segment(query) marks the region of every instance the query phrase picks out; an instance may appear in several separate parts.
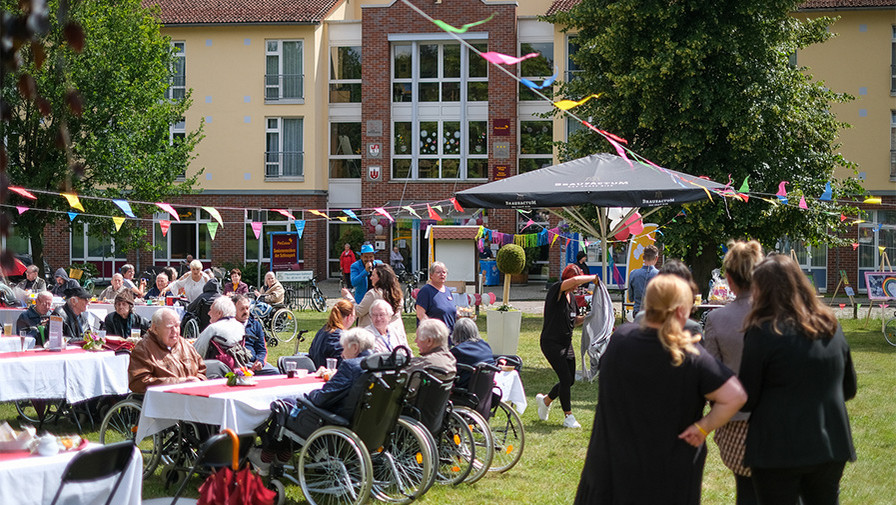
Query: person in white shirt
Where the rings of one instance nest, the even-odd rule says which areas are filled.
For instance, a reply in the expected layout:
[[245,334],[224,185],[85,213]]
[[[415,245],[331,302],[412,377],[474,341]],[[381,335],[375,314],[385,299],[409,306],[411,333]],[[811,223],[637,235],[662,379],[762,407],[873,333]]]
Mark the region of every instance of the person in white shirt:
[[392,323],[393,310],[390,304],[384,300],[381,299],[374,302],[370,310],[371,325],[365,328],[375,335],[374,353],[386,352],[390,352],[398,346],[402,345],[408,347],[408,343],[406,333],[401,319]]
[[203,273],[201,261],[193,260],[190,264],[190,274],[168,284],[166,288],[165,292],[170,292],[178,296],[182,290],[189,303],[193,301],[202,294],[205,283],[210,279]]

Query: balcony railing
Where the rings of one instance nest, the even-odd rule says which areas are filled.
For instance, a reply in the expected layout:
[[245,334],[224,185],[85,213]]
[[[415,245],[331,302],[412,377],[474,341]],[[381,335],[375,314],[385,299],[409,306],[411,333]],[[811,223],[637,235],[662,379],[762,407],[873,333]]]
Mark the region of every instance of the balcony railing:
[[169,85],[166,95],[167,99],[177,100],[181,100],[185,98],[185,75],[175,75],[170,78]]
[[891,93],[896,93],[896,64],[892,64],[894,65],[891,65]]
[[286,100],[298,100],[303,98],[303,74],[265,74],[265,100],[269,101]]
[[290,152],[265,152],[265,179],[272,179],[292,177],[303,177],[303,159],[304,153],[292,151]]

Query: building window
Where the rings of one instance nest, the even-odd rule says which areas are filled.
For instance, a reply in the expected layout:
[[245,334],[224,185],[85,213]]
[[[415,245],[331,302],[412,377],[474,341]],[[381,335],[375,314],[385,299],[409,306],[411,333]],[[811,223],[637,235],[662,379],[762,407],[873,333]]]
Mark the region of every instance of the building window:
[[896,180],[896,110],[891,110],[891,141],[890,164],[890,180]]
[[303,99],[303,42],[298,40],[266,40],[265,101],[298,100]]
[[329,89],[330,103],[360,103],[362,90],[361,81],[361,66],[362,50],[360,46],[339,46],[330,48],[330,78]]
[[777,242],[776,246],[776,250],[781,253],[790,256],[795,255],[798,264],[818,291],[822,292],[826,292],[827,279],[827,246],[821,245],[815,246],[800,240],[793,240],[788,237],[784,237]]
[[72,262],[82,262],[90,260],[101,260],[113,258],[118,259],[125,259],[125,254],[116,253],[113,236],[106,234],[98,237],[89,235],[89,223],[74,222],[71,226],[71,252],[70,257]]
[[[488,173],[487,136],[487,121],[468,121],[470,122],[432,120],[422,121],[415,125],[410,122],[393,122],[393,162],[392,179],[486,179]],[[412,126],[417,126],[417,142],[411,141],[415,136]],[[416,165],[412,162],[416,150]]]
[[[249,263],[258,262],[260,258],[262,263],[271,262],[269,233],[274,232],[296,231],[288,217],[277,212],[264,210],[245,210],[245,261]],[[257,240],[251,223],[260,222],[263,226]],[[298,221],[304,219],[303,210],[289,210]],[[303,239],[299,239],[299,260],[303,260]],[[259,249],[261,249],[261,256],[259,259]]]
[[[180,120],[170,125],[169,130],[169,145],[173,145],[178,144],[184,140],[186,136],[185,118],[180,118]],[[184,170],[177,177],[177,179],[181,180],[185,179],[186,174]]]
[[[211,220],[211,216],[203,210],[190,207],[190,208],[176,208],[180,218],[179,222],[172,219],[171,215],[167,213],[155,213],[154,218],[154,242],[156,249],[154,253],[154,259],[158,262],[168,263],[181,261],[191,254],[195,259],[207,261],[211,259],[211,237],[208,231],[208,224]],[[160,220],[170,221],[169,229],[166,235],[162,234]]]
[[[539,53],[540,56],[524,60],[520,65],[520,73],[522,77],[527,79],[540,85],[544,79],[551,77],[554,73],[553,42],[546,42],[544,43],[520,43],[520,55],[524,55],[532,53]],[[521,83],[519,86],[519,100],[524,101],[543,100],[525,85]],[[539,90],[539,92],[549,97],[552,97],[552,87]]]
[[265,178],[270,179],[303,177],[303,118],[276,118],[266,118]]
[[869,222],[859,224],[858,250],[859,256],[859,274],[858,284],[860,289],[865,289],[864,271],[879,271],[888,269],[889,265],[881,264],[881,256],[880,247],[884,247],[888,258],[896,258],[896,211],[881,210],[870,212]]
[[520,121],[520,142],[519,173],[524,173],[533,170],[553,165],[553,121]]
[[174,100],[180,100],[185,98],[186,89],[185,82],[185,42],[178,41],[172,43],[174,52],[174,59],[172,69],[172,74],[170,80],[169,87],[166,93],[166,98]]
[[[487,109],[471,110],[467,103],[488,101],[488,63],[466,47],[454,42],[412,42],[394,44],[392,48],[392,97],[395,120],[392,125],[392,179],[484,179],[488,178]],[[477,42],[472,44],[478,51],[487,51],[487,44]],[[409,108],[405,103],[417,105]]]
[[576,36],[573,35],[568,37],[567,42],[567,61],[566,78],[567,82],[570,82],[577,78],[582,71],[578,65],[573,61],[573,57],[579,49],[579,45]]
[[896,94],[896,25],[892,26],[891,49],[891,94]]
[[333,122],[330,126],[329,176],[332,179],[356,179],[361,177],[361,122]]

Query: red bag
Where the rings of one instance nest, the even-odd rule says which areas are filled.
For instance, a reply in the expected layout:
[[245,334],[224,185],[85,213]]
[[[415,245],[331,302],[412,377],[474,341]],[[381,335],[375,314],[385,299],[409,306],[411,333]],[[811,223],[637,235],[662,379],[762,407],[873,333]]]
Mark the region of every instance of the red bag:
[[208,477],[199,488],[200,497],[197,505],[273,505],[276,496],[276,492],[265,487],[260,476],[251,471],[248,466],[238,471],[239,440],[235,432],[225,429],[234,442],[233,460],[232,467],[224,467]]

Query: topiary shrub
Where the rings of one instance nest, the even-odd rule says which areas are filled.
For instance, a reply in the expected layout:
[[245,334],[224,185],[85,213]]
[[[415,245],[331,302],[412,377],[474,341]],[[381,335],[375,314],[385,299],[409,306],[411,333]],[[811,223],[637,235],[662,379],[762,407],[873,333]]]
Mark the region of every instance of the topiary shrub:
[[497,310],[509,310],[509,292],[511,279],[511,275],[521,274],[526,267],[526,254],[523,248],[514,244],[508,244],[501,247],[498,252],[496,258],[496,264],[499,271],[505,275],[503,295],[503,306]]

